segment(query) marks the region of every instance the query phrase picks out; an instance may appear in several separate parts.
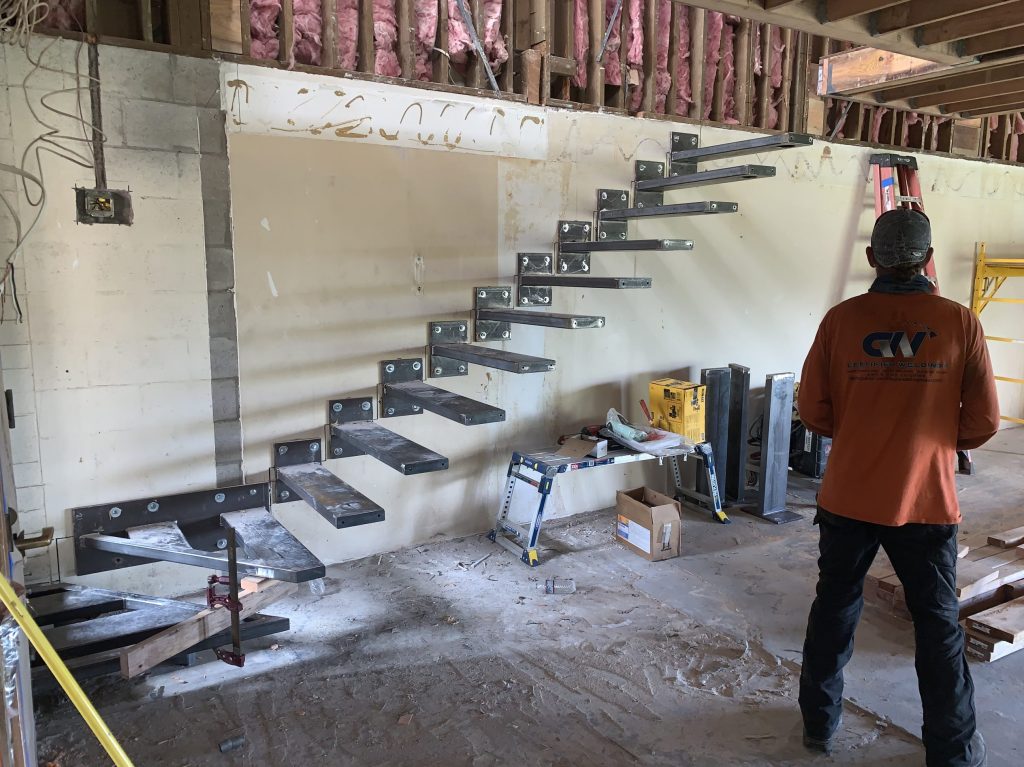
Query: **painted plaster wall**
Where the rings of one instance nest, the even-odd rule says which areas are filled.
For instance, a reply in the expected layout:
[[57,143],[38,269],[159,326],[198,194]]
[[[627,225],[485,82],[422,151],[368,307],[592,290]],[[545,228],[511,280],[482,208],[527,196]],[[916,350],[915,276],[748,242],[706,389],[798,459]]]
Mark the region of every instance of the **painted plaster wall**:
[[[250,478],[268,469],[272,441],[314,432],[324,423],[327,398],[373,393],[379,359],[422,354],[428,320],[469,317],[473,285],[511,284],[516,252],[550,251],[558,218],[590,219],[597,187],[628,188],[634,159],[662,159],[672,130],[700,131],[702,145],[747,137],[734,131],[582,113],[552,112],[521,105],[231,65],[223,68],[233,191],[244,468]],[[866,149],[823,143],[752,160],[777,166],[778,178],[672,194],[680,201],[706,199],[738,201],[740,214],[637,224],[631,236],[694,238],[693,253],[594,255],[594,275],[654,277],[652,291],[557,290],[554,309],[607,316],[604,330],[562,331],[516,326],[504,348],[557,359],[556,372],[522,377],[473,367],[469,376],[434,383],[507,409],[505,424],[464,428],[429,414],[385,422],[387,426],[451,457],[449,472],[405,478],[366,457],[327,462],[329,467],[386,508],[386,523],[337,532],[301,503],[275,507],[288,526],[329,562],[449,535],[485,530],[497,507],[510,450],[552,443],[555,437],[601,419],[610,405],[636,416],[650,380],[668,373],[697,376],[700,368],[736,362],[750,366],[755,385],[771,372],[798,370],[821,316],[833,303],[867,289],[871,275],[862,255],[874,216]],[[935,222],[939,278],[946,296],[969,301],[975,241],[1015,251],[1024,235],[1024,225],[1014,213],[1024,194],[1024,169],[928,156],[920,158],[928,211]],[[556,483],[552,516],[609,506],[620,487],[664,483],[666,470],[651,465],[586,471]],[[1006,375],[1021,375],[1020,351],[1006,348],[997,361]],[[1003,389],[1005,413],[1021,409],[1019,394],[1008,386]]]
[[[203,199],[200,182],[199,127],[204,118],[219,114],[217,64],[103,46],[100,50],[108,175],[111,187],[131,189],[135,216],[133,227],[77,226],[72,186],[94,186],[92,171],[44,153],[42,163],[48,200],[38,223],[16,260],[19,294],[26,321],[15,324],[10,299],[0,331],[0,356],[6,385],[14,390],[17,420],[11,435],[20,519],[29,534],[53,525],[59,545],[33,554],[25,564],[28,582],[67,579],[73,572],[70,508],[215,485]],[[64,111],[75,113],[73,93],[46,95],[75,86],[75,59],[85,72],[85,52],[76,44],[36,37],[29,51],[45,68],[37,71],[21,49],[0,45],[0,162],[19,165],[26,147],[45,130],[29,107],[68,137],[82,136],[82,125],[40,109],[41,99]],[[118,574],[100,574],[82,580],[147,593],[173,593],[197,588],[203,576],[193,568],[151,565]],[[9,174],[0,173],[3,191],[26,225],[36,213]],[[5,253],[14,241],[14,226],[5,209],[0,215],[0,237]],[[63,144],[84,151],[86,145],[65,140]],[[88,94],[83,107],[89,119]]]

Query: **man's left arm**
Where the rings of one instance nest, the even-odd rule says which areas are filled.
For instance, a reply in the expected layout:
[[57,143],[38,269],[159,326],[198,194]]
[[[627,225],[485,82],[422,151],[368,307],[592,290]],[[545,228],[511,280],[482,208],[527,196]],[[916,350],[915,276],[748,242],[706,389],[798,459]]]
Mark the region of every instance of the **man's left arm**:
[[828,321],[827,316],[820,325],[813,343],[805,361],[801,375],[797,405],[800,419],[810,431],[826,437],[833,437],[834,415],[830,384],[828,344],[826,325]]
[[972,313],[966,335],[965,366],[961,392],[961,403],[957,444],[957,450],[975,449],[983,444],[998,432],[1000,417],[993,371],[983,329],[978,319]]

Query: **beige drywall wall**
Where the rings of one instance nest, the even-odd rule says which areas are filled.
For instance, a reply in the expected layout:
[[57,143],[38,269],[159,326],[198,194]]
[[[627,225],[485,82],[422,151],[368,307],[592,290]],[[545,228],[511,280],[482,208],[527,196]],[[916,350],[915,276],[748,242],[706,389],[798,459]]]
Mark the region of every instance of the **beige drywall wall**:
[[[672,129],[700,133],[702,145],[749,137],[735,131],[587,113],[572,113],[373,84],[225,65],[223,76],[232,171],[240,343],[240,380],[246,473],[257,477],[269,467],[271,442],[322,428],[326,398],[373,392],[378,360],[421,353],[428,320],[468,317],[474,285],[511,284],[516,252],[550,251],[558,218],[590,219],[597,187],[628,188],[635,159],[662,159]],[[608,321],[603,330],[565,331],[516,326],[504,348],[557,359],[553,373],[520,376],[472,367],[470,377],[434,381],[444,387],[508,409],[508,421],[498,425],[461,427],[430,414],[386,421],[386,425],[451,457],[449,472],[405,478],[365,457],[330,461],[326,465],[386,508],[385,523],[337,532],[302,503],[278,505],[275,511],[327,562],[449,535],[485,530],[498,505],[510,450],[552,443],[556,436],[600,420],[611,405],[636,417],[651,378],[736,362],[750,366],[755,385],[771,372],[797,370],[826,308],[867,288],[872,276],[863,256],[873,216],[867,149],[821,142],[809,147],[750,159],[778,167],[778,178],[673,193],[673,200],[736,200],[740,213],[636,224],[631,236],[693,238],[694,252],[594,255],[594,275],[652,276],[655,287],[645,291],[556,290],[554,310],[602,314]],[[939,277],[945,294],[961,302],[969,300],[975,240],[986,240],[1013,249],[1024,237],[1024,224],[1014,214],[1024,191],[1024,169],[923,155],[920,160],[928,211],[934,220]],[[666,470],[652,464],[592,470],[559,479],[548,511],[553,517],[612,505],[615,489],[645,483],[663,486]],[[1006,412],[1021,408],[1018,392],[1003,386]],[[1021,358],[1001,354],[1004,368],[1021,371]]]
[[[93,171],[43,151],[41,160],[47,199],[36,226],[15,261],[24,323],[17,324],[9,295],[0,332],[0,356],[5,384],[15,392],[16,426],[11,435],[20,523],[28,534],[54,526],[59,544],[32,553],[25,566],[28,582],[68,579],[74,568],[69,508],[214,486],[206,271],[197,120],[197,91],[204,82],[211,87],[205,98],[216,94],[217,81],[199,77],[196,60],[100,46],[108,176],[111,187],[131,189],[136,222],[131,227],[75,225],[74,186],[94,187]],[[86,71],[85,51],[78,43],[34,37],[28,58],[22,49],[0,45],[0,162],[20,165],[25,151],[47,129],[37,117],[66,137],[58,143],[88,156],[81,124],[45,110],[41,100],[62,111],[75,114],[75,62]],[[149,565],[120,573],[98,574],[82,581],[152,594],[190,591],[202,586],[203,572],[169,565]],[[0,173],[0,188],[26,227],[38,212],[9,173]],[[0,243],[6,255],[15,238],[15,223],[0,204]],[[89,120],[88,92],[82,108]],[[28,170],[39,172],[30,154]]]

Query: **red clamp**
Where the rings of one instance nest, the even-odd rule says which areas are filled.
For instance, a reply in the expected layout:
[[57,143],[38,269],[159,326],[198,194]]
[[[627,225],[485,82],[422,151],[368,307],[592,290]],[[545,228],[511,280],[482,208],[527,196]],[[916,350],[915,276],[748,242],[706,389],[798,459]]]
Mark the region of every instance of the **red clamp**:
[[215,650],[216,657],[220,660],[226,663],[240,668],[244,666],[245,657],[245,653],[236,653],[227,649],[219,648]]
[[240,612],[242,609],[241,601],[231,598],[230,594],[218,594],[215,588],[219,585],[228,585],[230,581],[227,576],[211,575],[208,578],[208,585],[206,591],[207,604],[210,609],[219,605],[232,612]]

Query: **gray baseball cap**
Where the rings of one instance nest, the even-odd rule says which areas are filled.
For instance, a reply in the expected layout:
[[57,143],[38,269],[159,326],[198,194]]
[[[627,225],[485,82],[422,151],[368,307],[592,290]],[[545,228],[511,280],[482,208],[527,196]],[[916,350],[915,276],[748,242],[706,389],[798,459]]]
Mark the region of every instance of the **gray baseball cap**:
[[930,221],[924,213],[907,208],[899,208],[884,213],[876,220],[871,237],[871,245],[875,260],[879,266],[891,268],[920,265],[925,261],[932,242]]

